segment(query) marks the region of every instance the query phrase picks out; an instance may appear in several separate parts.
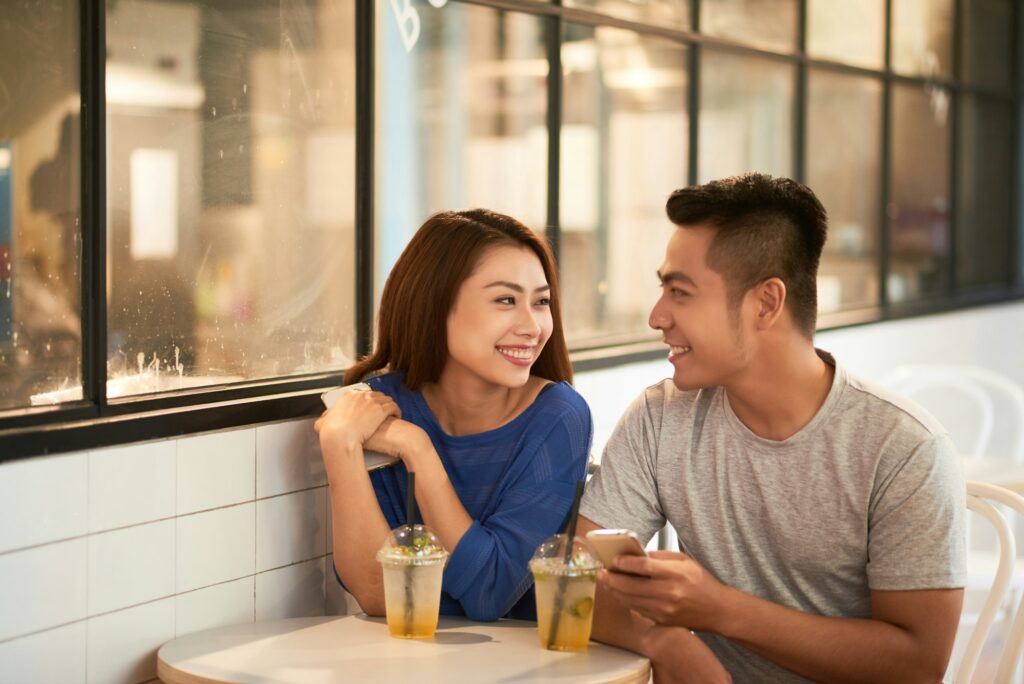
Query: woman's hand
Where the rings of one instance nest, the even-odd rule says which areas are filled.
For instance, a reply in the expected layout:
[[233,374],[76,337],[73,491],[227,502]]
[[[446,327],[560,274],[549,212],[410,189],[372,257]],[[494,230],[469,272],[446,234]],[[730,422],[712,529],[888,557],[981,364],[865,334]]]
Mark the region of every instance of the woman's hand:
[[321,449],[325,456],[340,452],[350,452],[364,445],[378,429],[384,421],[390,418],[399,418],[402,412],[392,398],[381,392],[356,390],[344,393],[333,407],[324,412],[314,424],[314,428],[320,436]]
[[420,427],[412,423],[396,417],[390,417],[383,421],[376,431],[364,444],[365,448],[402,458],[408,468],[415,456],[434,449],[427,433]]

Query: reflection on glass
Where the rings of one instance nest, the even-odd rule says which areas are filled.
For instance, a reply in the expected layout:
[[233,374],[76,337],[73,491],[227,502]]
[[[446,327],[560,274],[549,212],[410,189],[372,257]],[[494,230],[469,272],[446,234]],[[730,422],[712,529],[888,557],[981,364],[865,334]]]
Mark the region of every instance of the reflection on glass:
[[808,81],[808,107],[806,155],[807,181],[822,201],[829,215],[829,234],[819,270],[818,285],[818,306],[821,313],[878,305],[878,252],[880,197],[877,180],[880,176],[882,84],[879,80],[811,69]]
[[701,61],[701,88],[699,138],[700,142],[698,166],[700,182],[753,171],[786,176],[792,174],[792,150],[794,66],[762,58],[741,56],[709,50],[704,51]]
[[214,3],[172,0],[119,0],[107,6],[107,44],[109,323],[108,395],[112,397],[257,378],[343,369],[353,359],[354,263],[354,15],[352,3],[308,2]]
[[896,84],[892,92],[892,177],[891,202],[888,211],[890,222],[890,271],[888,275],[888,292],[890,301],[897,302],[924,299],[944,295],[948,282],[949,236],[949,93],[941,88]]
[[1011,200],[1008,181],[1012,176],[1011,148],[1006,144],[1011,137],[1011,109],[1008,103],[980,97],[966,96],[962,102],[958,167],[958,182],[956,244],[957,285],[960,290],[991,286],[1005,286],[1010,284],[1010,228]]
[[[33,3],[4,3],[0,25],[0,410],[81,398],[81,274],[79,25],[77,0],[44,0]],[[60,387],[67,392],[55,397],[46,393]]]
[[837,2],[833,0],[809,0],[807,6],[807,49],[812,56],[869,68],[881,69],[884,64],[885,0],[858,0],[854,2]]
[[952,45],[954,0],[892,0],[893,15],[892,24],[892,69],[903,74],[952,77]]
[[651,24],[681,30],[687,30],[691,27],[690,14],[690,0],[563,0],[563,4],[568,7],[576,7],[623,19]]
[[796,48],[798,4],[796,0],[701,0],[700,5],[700,28],[703,33],[744,42],[769,49],[791,52]]
[[655,273],[664,256],[664,244],[671,229],[663,209],[668,193],[687,184],[686,49],[675,43],[618,29],[568,24],[562,51],[564,76],[563,125],[561,133],[560,198],[562,310],[570,340],[592,343],[651,336],[646,318],[657,294]]
[[960,32],[962,77],[973,83],[1005,90],[1010,89],[1011,81],[1013,18],[1011,0],[964,0],[962,11],[964,19]]
[[403,33],[411,24],[398,22],[389,3],[378,3],[377,79],[376,236],[376,273],[378,292],[390,269],[413,233],[430,214],[443,210],[482,207],[506,213],[540,231],[546,223],[547,129],[547,65],[542,18],[452,2],[440,9],[415,0],[408,6],[417,13],[419,32]]

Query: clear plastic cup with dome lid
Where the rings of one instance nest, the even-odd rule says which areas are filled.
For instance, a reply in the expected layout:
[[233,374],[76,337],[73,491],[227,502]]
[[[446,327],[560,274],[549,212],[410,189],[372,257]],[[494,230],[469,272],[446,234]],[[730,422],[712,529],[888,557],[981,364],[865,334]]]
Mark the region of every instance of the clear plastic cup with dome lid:
[[591,631],[597,573],[602,565],[583,538],[574,536],[571,549],[566,553],[567,534],[557,534],[543,542],[537,549],[529,565],[534,578],[539,637],[542,648],[560,651],[581,651],[587,648]]
[[382,564],[386,617],[390,635],[397,638],[414,639],[428,639],[433,637],[437,627],[443,570],[449,554],[444,548],[436,534],[426,526],[417,524],[412,526],[403,525],[391,531],[375,558]]

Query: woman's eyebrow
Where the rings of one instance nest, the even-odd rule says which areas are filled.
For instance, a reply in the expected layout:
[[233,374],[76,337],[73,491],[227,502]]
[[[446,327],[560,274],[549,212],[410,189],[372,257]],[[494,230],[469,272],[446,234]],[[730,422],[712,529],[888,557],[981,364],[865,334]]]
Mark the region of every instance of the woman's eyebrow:
[[[525,288],[519,284],[507,281],[496,281],[484,286],[484,289],[495,287],[504,287],[520,293],[525,292]],[[550,285],[545,283],[545,285],[535,288],[534,292],[550,291]]]

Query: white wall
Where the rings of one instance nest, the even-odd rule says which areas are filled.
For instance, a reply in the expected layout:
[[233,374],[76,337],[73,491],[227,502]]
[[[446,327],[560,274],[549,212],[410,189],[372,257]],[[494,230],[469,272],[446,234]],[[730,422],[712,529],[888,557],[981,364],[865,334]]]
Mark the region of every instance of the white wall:
[[[878,380],[898,365],[908,363],[945,363],[972,364],[998,371],[1024,387],[1024,301],[949,313],[821,332],[816,337],[816,346],[831,352],[848,371],[866,380]],[[578,374],[575,385],[590,404],[595,422],[594,454],[600,454],[618,418],[634,398],[646,387],[671,375],[671,367],[667,359],[626,365],[612,369]]]
[[0,681],[23,684],[126,683],[155,680],[157,648],[175,636],[222,625],[265,619],[344,613],[346,602],[333,577],[326,480],[312,421],[302,420],[85,452],[16,461],[0,465]]

